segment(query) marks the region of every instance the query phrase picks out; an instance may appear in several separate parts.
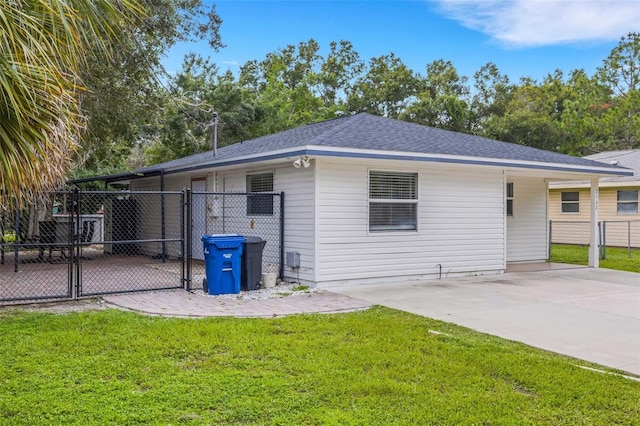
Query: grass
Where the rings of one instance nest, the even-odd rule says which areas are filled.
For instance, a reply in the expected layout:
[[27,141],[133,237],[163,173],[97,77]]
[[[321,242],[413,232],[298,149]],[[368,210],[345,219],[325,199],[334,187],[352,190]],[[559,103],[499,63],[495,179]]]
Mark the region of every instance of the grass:
[[5,243],[11,243],[16,241],[15,233],[7,232],[3,234],[2,238]]
[[197,320],[151,317],[113,310],[58,315],[0,310],[0,424],[155,424],[306,425],[445,424],[640,424],[640,383],[619,376],[603,374],[578,368],[575,364],[589,364],[472,331],[457,326],[377,306],[367,311],[337,315],[309,315],[270,319],[215,318]]
[[[634,272],[640,272],[640,250],[636,248],[631,250],[631,257],[629,257],[627,248],[606,248],[606,259],[600,259],[600,267],[604,268]],[[553,244],[551,252],[551,262],[584,265],[588,265],[588,246]]]

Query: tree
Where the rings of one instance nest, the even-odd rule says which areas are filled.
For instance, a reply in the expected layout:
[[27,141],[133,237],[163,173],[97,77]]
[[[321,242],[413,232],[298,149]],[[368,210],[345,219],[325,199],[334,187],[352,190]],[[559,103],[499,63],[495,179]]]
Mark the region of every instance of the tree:
[[563,152],[579,155],[585,155],[607,150],[632,149],[640,146],[640,35],[634,33],[622,38],[620,43],[614,48],[592,78],[581,70],[574,71],[571,75],[566,88],[570,96],[565,100],[561,123],[566,139]]
[[597,75],[598,81],[607,86],[611,92],[611,101],[601,118],[602,124],[612,131],[609,141],[609,147],[632,149],[640,146],[640,33],[630,33],[620,41],[619,45],[615,47],[604,61],[603,66],[598,69]]
[[508,76],[500,73],[497,67],[494,63],[489,62],[479,69],[474,75],[474,85],[475,91],[470,105],[472,117],[471,130],[476,134],[483,134],[485,129],[486,122],[495,116],[500,117],[504,115],[509,101],[510,101],[514,87],[510,82]]
[[248,96],[246,100],[254,106],[256,111],[256,121],[250,132],[253,137],[288,129],[302,124],[329,118],[333,115],[333,108],[326,109],[320,96],[319,81],[319,72],[322,60],[319,54],[319,44],[311,38],[308,42],[300,42],[297,46],[291,45],[269,54],[261,61],[250,61],[241,68],[240,83]]
[[87,131],[75,158],[75,176],[113,173],[121,171],[132,164],[126,160],[131,154],[132,148],[144,145],[157,134],[157,129],[168,124],[161,122],[165,117],[166,106],[172,104],[172,99],[181,95],[167,86],[171,81],[161,64],[161,58],[172,45],[179,41],[191,41],[205,39],[215,51],[222,47],[219,31],[221,21],[213,4],[204,7],[201,0],[144,0],[146,14],[136,27],[122,33],[111,57],[102,58],[92,61],[82,73],[82,78],[89,90],[81,96],[82,111],[87,118]]
[[602,150],[606,145],[610,135],[609,129],[601,123],[603,113],[607,110],[610,100],[610,90],[594,78],[588,76],[584,70],[576,70],[571,73],[566,88],[570,95],[565,101],[561,119],[561,128],[565,138],[565,142],[560,152],[572,155],[583,156]]
[[356,77],[360,75],[364,68],[364,64],[350,42],[342,40],[339,43],[335,42],[330,42],[330,51],[322,63],[319,74],[319,80],[321,96],[326,109],[334,109],[338,112],[343,112],[346,107],[346,94],[353,91],[353,83]]
[[64,181],[70,166],[70,156],[76,149],[84,123],[78,100],[78,94],[82,89],[80,74],[87,66],[89,58],[98,54],[109,57],[110,48],[119,35],[138,23],[143,12],[136,0],[32,0],[27,6],[21,1],[0,2],[0,197],[5,205],[13,199],[20,205],[33,202],[49,190],[59,187]]
[[253,106],[244,101],[244,96],[238,83],[230,71],[221,76],[217,75],[217,67],[208,60],[190,53],[185,59],[182,71],[170,80],[174,90],[174,96],[167,100],[154,141],[145,149],[145,158],[152,164],[186,156],[210,149],[213,129],[213,114],[218,113],[218,146],[223,146],[243,139],[249,136],[248,130],[256,117]]
[[427,65],[427,72],[424,78],[419,79],[419,90],[416,101],[410,104],[404,112],[400,114],[400,119],[449,130],[463,132],[470,132],[470,112],[468,99],[470,92],[467,82],[467,77],[459,75],[451,62],[440,59]]
[[418,92],[419,80],[415,73],[411,70],[398,58],[391,52],[390,54],[372,58],[369,62],[365,76],[358,77],[348,95],[347,104],[348,111],[352,113],[365,112],[392,118],[398,118]]
[[485,122],[484,131],[486,136],[497,139],[552,151],[562,151],[563,140],[563,133],[560,124],[566,95],[562,72],[558,70],[553,74],[549,74],[541,85],[532,79],[524,78],[513,90],[509,100],[505,107],[503,116],[493,115]]

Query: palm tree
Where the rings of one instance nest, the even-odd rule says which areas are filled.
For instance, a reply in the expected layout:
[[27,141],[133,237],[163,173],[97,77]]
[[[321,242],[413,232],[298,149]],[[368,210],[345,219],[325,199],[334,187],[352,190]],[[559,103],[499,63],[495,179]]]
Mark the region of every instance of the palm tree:
[[107,55],[121,33],[133,27],[142,14],[142,9],[138,0],[2,0],[0,4],[0,205],[32,203],[51,190],[61,186],[69,169],[71,158],[82,132],[84,120],[78,104],[78,95],[83,89],[79,74],[92,54]]

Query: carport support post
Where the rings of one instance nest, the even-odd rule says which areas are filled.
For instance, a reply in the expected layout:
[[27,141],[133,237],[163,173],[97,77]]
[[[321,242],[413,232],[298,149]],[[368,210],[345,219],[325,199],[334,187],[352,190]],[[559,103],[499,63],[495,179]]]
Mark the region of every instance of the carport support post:
[[599,195],[599,178],[592,178],[591,183],[590,202],[591,200],[590,217],[590,241],[588,261],[589,268],[599,268],[599,250],[598,243],[599,239],[598,226],[598,217]]

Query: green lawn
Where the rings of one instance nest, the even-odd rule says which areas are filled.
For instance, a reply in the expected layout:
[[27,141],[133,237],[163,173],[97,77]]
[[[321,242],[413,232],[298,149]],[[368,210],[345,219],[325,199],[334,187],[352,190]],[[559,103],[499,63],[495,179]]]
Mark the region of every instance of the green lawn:
[[[631,257],[629,257],[627,248],[606,248],[606,259],[600,259],[600,267],[604,268],[634,272],[640,272],[640,249],[636,248],[631,250]],[[588,246],[552,244],[551,261],[561,263],[584,265],[588,264]]]
[[223,424],[310,425],[467,424],[640,425],[640,383],[617,375],[603,374],[576,367],[588,364],[476,332],[457,326],[377,306],[367,311],[337,315],[311,315],[269,319],[214,318],[197,320],[151,317],[113,310],[58,315],[0,310],[0,424]]

